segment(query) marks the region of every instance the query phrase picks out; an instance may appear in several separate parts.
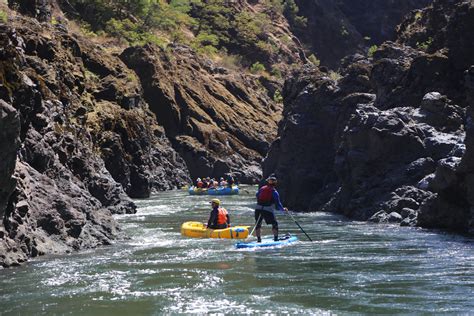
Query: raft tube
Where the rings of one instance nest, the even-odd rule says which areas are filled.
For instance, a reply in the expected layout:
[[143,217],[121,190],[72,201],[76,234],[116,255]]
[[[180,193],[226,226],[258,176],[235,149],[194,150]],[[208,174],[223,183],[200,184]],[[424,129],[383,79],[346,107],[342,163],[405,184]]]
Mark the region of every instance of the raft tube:
[[248,237],[249,233],[249,226],[235,226],[223,229],[210,229],[206,228],[205,224],[198,222],[184,222],[181,227],[181,233],[183,236],[195,238],[216,238],[239,239],[243,239]]
[[239,194],[239,190],[238,186],[233,186],[232,188],[226,187],[221,187],[210,189],[207,190],[207,194],[210,195],[237,195]]
[[188,189],[188,193],[191,195],[206,195],[208,189],[204,188],[198,188],[194,186],[192,186]]

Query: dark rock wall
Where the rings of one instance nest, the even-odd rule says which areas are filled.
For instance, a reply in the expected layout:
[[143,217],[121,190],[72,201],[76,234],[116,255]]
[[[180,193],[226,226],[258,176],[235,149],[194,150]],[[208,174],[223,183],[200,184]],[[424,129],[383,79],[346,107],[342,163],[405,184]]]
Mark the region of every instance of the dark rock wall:
[[2,149],[0,152],[0,218],[3,218],[4,212],[5,209],[11,194],[15,188],[16,182],[12,177],[16,162],[17,154],[20,144],[19,138],[20,130],[20,124],[18,112],[11,105],[0,99],[0,148]]
[[474,145],[473,107],[474,103],[474,66],[471,66],[465,73],[465,81],[468,93],[466,93],[469,106],[467,112],[466,136],[465,141],[466,150],[461,159],[444,161],[439,165],[434,174],[430,183],[431,188],[435,193],[422,207],[419,216],[419,223],[421,226],[428,227],[444,228],[474,234],[474,159],[473,155]]
[[[315,71],[310,76],[298,73],[286,83],[284,118],[280,124],[278,137],[264,163],[264,175],[274,172],[280,177],[282,195],[289,206],[302,210],[323,210],[339,212],[356,219],[443,228],[464,232],[472,231],[471,162],[471,96],[473,53],[471,41],[473,3],[468,1],[435,1],[433,7],[422,11],[427,21],[444,11],[446,24],[439,29],[443,36],[433,30],[433,46],[406,46],[411,43],[406,26],[397,43],[385,42],[370,60],[361,56],[346,58],[342,64],[342,78],[338,80],[328,79],[326,74]],[[413,36],[417,36],[420,27],[412,26]]]
[[404,16],[412,10],[422,8],[429,4],[432,0],[375,1],[369,0],[296,0],[300,14],[308,19],[307,27],[301,29],[295,28],[294,32],[304,44],[308,45],[321,61],[322,65],[328,66],[335,69],[339,67],[341,59],[348,55],[356,53],[364,53],[370,45],[378,45],[384,41],[395,39],[395,27],[402,21]]
[[9,20],[9,25],[0,25],[0,90],[1,108],[0,122],[1,164],[0,213],[2,217],[0,228],[0,265],[6,266],[18,264],[28,258],[47,253],[59,253],[111,243],[117,234],[117,228],[112,213],[134,213],[136,208],[130,197],[147,197],[154,190],[175,188],[189,181],[186,165],[174,150],[143,99],[138,79],[121,61],[85,39],[70,34],[62,23],[53,26],[18,16]]
[[332,79],[325,73],[309,69],[294,73],[292,79],[286,81],[284,92],[285,103],[284,118],[279,125],[279,137],[272,145],[263,165],[264,176],[274,172],[279,176],[280,188],[286,203],[300,210],[305,210],[317,208],[324,204],[336,190],[337,176],[334,164],[338,147],[346,122],[358,103],[374,102],[375,96],[371,93],[371,84],[369,80],[371,65],[363,56],[359,55],[346,60],[343,70],[344,77],[338,83]]

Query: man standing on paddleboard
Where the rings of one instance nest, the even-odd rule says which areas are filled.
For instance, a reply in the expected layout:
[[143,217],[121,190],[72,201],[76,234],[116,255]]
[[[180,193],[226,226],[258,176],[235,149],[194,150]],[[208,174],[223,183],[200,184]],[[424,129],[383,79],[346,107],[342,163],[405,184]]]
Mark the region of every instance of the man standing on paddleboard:
[[274,236],[274,240],[278,242],[278,223],[275,216],[274,212],[275,208],[285,212],[289,211],[282,204],[280,200],[279,194],[275,188],[277,184],[277,178],[273,175],[272,175],[266,179],[267,184],[261,187],[256,194],[257,200],[257,206],[255,210],[255,214],[256,226],[255,230],[257,238],[257,242],[261,242],[261,229],[263,218],[268,226],[270,223],[272,226],[272,231]]

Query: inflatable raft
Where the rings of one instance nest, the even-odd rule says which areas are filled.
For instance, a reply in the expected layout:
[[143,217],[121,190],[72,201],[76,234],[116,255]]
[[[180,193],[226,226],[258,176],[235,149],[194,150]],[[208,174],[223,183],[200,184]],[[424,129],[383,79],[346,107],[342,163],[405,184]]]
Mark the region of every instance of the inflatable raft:
[[209,189],[203,188],[198,188],[194,186],[192,186],[188,189],[188,193],[191,195],[206,195],[208,190]]
[[237,195],[239,194],[239,190],[238,186],[232,186],[232,188],[228,187],[221,187],[210,189],[207,190],[207,194],[210,195]]
[[259,243],[255,241],[256,242],[247,242],[249,243],[240,242],[235,245],[236,248],[253,248],[270,247],[281,246],[291,244],[297,241],[299,239],[295,236],[285,236],[281,238],[277,241],[274,241],[273,236],[266,236],[262,238],[262,242]]
[[196,238],[218,238],[239,239],[243,239],[249,236],[249,226],[235,226],[223,229],[210,229],[206,228],[205,224],[198,222],[184,222],[181,227],[181,234],[184,236]]
[[209,188],[210,189],[202,188],[198,188],[194,186],[191,186],[188,191],[190,195],[237,195],[239,194],[239,190],[238,186],[234,186],[231,188],[227,187]]

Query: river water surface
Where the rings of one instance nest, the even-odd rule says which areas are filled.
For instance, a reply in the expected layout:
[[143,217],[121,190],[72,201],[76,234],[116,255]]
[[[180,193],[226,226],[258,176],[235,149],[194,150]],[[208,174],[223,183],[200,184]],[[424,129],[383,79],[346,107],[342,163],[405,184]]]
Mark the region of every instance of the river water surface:
[[[233,240],[190,239],[180,236],[180,223],[190,220],[206,221],[210,209],[208,196],[189,196],[183,190],[162,193],[146,200],[137,201],[139,209],[137,214],[117,217],[127,238],[116,242],[113,246],[62,256],[42,257],[18,268],[0,270],[0,315],[151,315],[188,313],[271,314],[378,313],[474,313],[474,239],[425,230],[352,222],[331,214],[299,214],[295,217],[315,242],[308,242],[289,216],[279,215],[281,233],[290,232],[301,239],[295,245],[278,248],[254,250],[236,250]],[[229,210],[233,224],[253,224],[254,188],[247,187],[240,196],[222,197],[223,205]],[[264,233],[270,233],[270,227],[264,227]]]

